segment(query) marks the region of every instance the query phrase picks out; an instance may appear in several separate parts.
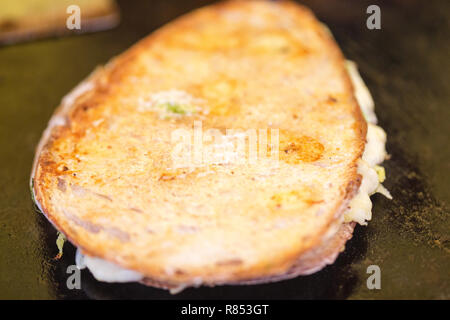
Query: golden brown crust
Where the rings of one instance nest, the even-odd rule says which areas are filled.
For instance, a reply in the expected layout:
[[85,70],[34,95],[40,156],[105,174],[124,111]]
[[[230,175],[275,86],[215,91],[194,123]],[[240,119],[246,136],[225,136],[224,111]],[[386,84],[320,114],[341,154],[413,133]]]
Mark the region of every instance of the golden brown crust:
[[[271,279],[290,272],[308,253],[319,248],[332,227],[340,223],[343,212],[359,187],[360,179],[356,172],[356,162],[361,156],[365,143],[366,123],[355,100],[351,83],[345,70],[343,57],[335,43],[308,10],[290,2],[230,1],[201,9],[180,18],[151,35],[95,73],[70,96],[66,98],[56,112],[41,142],[33,171],[35,198],[47,218],[86,254],[103,258],[141,273],[159,283],[182,285],[246,282],[256,279]],[[174,172],[170,166],[170,133],[177,128],[191,129],[194,120],[201,120],[204,128],[233,129],[268,128],[280,129],[280,145],[286,139],[278,167],[257,164],[253,166],[225,164]],[[161,118],[155,109],[148,110],[148,95],[179,89],[206,102],[201,105],[207,112],[169,119]],[[322,267],[324,258],[314,264]]]
[[[297,261],[289,270],[277,275],[273,275],[269,277],[255,278],[245,280],[245,279],[233,282],[230,281],[222,284],[235,285],[248,285],[257,284],[280,281],[294,278],[301,275],[308,275],[320,270],[327,265],[334,263],[339,253],[343,251],[345,247],[345,243],[352,238],[354,228],[356,224],[355,222],[341,224],[337,232],[330,238],[325,241],[319,246],[313,250],[299,257]],[[174,293],[177,293],[186,288],[178,283],[162,282],[149,278],[144,278],[140,283],[150,286],[170,290]],[[220,284],[218,283],[197,283],[196,286],[203,285],[208,285],[212,286]]]

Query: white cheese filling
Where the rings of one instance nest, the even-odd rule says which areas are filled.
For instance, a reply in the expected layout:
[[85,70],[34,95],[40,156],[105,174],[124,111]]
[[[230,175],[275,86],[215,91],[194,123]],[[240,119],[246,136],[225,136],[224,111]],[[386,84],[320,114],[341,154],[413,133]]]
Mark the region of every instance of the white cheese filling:
[[385,148],[386,138],[386,134],[382,128],[376,125],[377,119],[374,110],[374,102],[358,71],[355,63],[351,61],[347,61],[346,66],[354,88],[357,101],[365,118],[368,123],[367,140],[362,158],[358,163],[358,172],[362,177],[362,181],[358,192],[350,202],[348,211],[344,213],[344,222],[355,221],[362,225],[367,225],[367,221],[371,220],[372,214],[372,203],[369,196],[377,192],[384,195],[390,199],[392,198],[388,190],[383,187],[381,183],[384,179],[384,168],[377,166],[383,162],[387,155]]
[[80,249],[77,249],[76,256],[76,264],[79,269],[83,269],[87,267],[95,278],[100,281],[107,282],[134,282],[142,280],[144,276],[140,273],[117,266],[117,265],[106,260],[81,254]]
[[[354,88],[356,98],[361,108],[363,114],[368,124],[367,141],[364,153],[358,164],[358,172],[362,177],[361,185],[357,194],[350,202],[349,209],[344,215],[344,222],[355,221],[362,225],[367,225],[367,221],[371,220],[372,212],[372,203],[369,196],[377,192],[384,194],[387,198],[392,198],[389,192],[380,184],[384,179],[384,168],[377,166],[385,159],[387,154],[385,148],[386,138],[386,134],[383,129],[375,125],[377,119],[374,112],[374,102],[358,71],[354,62],[348,61],[346,66]],[[105,282],[135,282],[143,279],[144,275],[135,271],[128,270],[106,260],[81,254],[78,248],[76,258],[76,265],[81,269],[87,267],[97,280]]]

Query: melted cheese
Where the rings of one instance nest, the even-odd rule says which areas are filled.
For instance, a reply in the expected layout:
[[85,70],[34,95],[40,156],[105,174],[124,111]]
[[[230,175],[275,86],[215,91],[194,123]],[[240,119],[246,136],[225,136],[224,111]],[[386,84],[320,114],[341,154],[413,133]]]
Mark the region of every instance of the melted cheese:
[[373,124],[368,124],[367,138],[366,136],[367,141],[364,152],[362,158],[366,162],[367,162],[369,166],[374,167],[379,164],[383,162],[387,155],[385,148],[386,138],[386,134],[382,128]]
[[[387,154],[385,148],[386,138],[386,134],[383,129],[375,125],[377,120],[374,111],[374,104],[371,95],[357,71],[356,64],[347,60],[347,69],[355,90],[355,95],[368,124],[367,141],[364,153],[358,164],[358,172],[362,177],[361,185],[357,194],[350,202],[349,209],[344,215],[344,222],[355,221],[362,225],[367,225],[367,221],[371,220],[372,212],[372,203],[369,196],[377,192],[384,194],[387,198],[392,198],[389,193],[381,184],[381,178],[378,173],[380,167],[378,165],[385,159]],[[97,280],[107,282],[135,282],[143,279],[144,275],[134,271],[125,269],[103,259],[82,255],[79,249],[77,251],[77,266],[81,269],[87,267]],[[329,236],[335,233],[340,223],[329,232]],[[175,289],[173,293],[177,292]]]
[[100,281],[107,282],[134,282],[142,280],[144,276],[140,273],[117,266],[117,265],[106,260],[81,254],[80,249],[77,249],[76,258],[76,264],[79,269],[83,269],[87,267],[96,279]]
[[[372,214],[372,203],[369,196],[378,192],[390,199],[392,198],[388,190],[384,188],[381,184],[385,178],[384,168],[378,166],[385,159],[387,155],[385,147],[386,139],[386,134],[383,129],[375,124],[377,120],[374,110],[374,103],[369,91],[361,78],[354,62],[348,61],[346,66],[354,88],[357,101],[368,123],[368,126],[365,149],[361,160],[359,160],[357,172],[362,176],[362,182],[357,194],[350,202],[348,211],[344,213],[344,222],[348,222],[355,221],[362,225],[367,225],[367,221],[371,220]],[[382,170],[382,174],[378,173]]]
[[363,114],[365,118],[368,123],[377,124],[377,118],[374,111],[374,102],[369,90],[365,84],[358,71],[356,64],[352,61],[346,60],[346,68],[349,75],[351,79],[352,84],[354,88],[354,93]]

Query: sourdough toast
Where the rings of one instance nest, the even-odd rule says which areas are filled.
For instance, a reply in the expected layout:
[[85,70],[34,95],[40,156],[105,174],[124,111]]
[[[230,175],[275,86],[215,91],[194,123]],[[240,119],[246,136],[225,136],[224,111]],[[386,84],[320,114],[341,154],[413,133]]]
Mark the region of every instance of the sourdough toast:
[[[343,215],[362,181],[356,167],[366,144],[367,124],[358,105],[342,54],[332,37],[308,9],[287,1],[228,1],[200,9],[179,18],[150,35],[94,73],[64,99],[52,118],[38,148],[33,174],[33,190],[37,204],[51,222],[87,255],[100,258],[142,274],[144,283],[162,287],[172,287],[272,281],[313,272],[332,262],[352,232],[354,223],[343,223]],[[174,132],[192,132],[199,123],[203,132],[213,129],[223,135],[230,129],[236,132],[278,130],[278,142],[269,140],[268,150],[277,149],[278,157],[250,160],[250,152],[237,158],[217,157],[219,148],[203,157],[201,161],[174,162]]]

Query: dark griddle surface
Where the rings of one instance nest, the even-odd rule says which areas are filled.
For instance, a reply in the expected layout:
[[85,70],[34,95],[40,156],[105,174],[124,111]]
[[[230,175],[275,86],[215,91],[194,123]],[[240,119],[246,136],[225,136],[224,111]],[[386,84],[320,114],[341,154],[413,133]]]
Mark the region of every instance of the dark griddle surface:
[[[51,260],[57,251],[55,244],[56,232],[42,215],[35,213],[30,197],[28,182],[35,147],[55,107],[63,96],[97,66],[123,51],[153,30],[177,16],[205,3],[205,1],[119,1],[122,11],[122,24],[116,29],[100,33],[46,40],[0,48],[0,298],[52,298],[56,299],[105,298],[150,298],[154,299],[191,298],[335,299],[450,298],[450,257],[449,248],[450,150],[449,146],[450,116],[450,84],[448,75],[450,71],[450,1],[378,1],[382,14],[382,30],[370,31],[365,27],[366,7],[373,2],[359,1],[312,1],[305,1],[331,29],[345,55],[358,63],[361,73],[374,97],[379,121],[388,134],[387,150],[393,157],[385,163],[388,178],[385,184],[395,199],[390,201],[378,195],[373,197],[374,206],[373,219],[367,227],[357,227],[353,238],[335,264],[313,275],[266,285],[191,289],[174,296],[164,291],[135,284],[103,284],[95,281],[87,270],[82,273],[82,290],[67,290],[66,285],[66,267],[74,262],[74,248],[67,244],[61,261]],[[382,277],[382,290],[368,290],[366,286],[366,267],[372,264],[380,265]]]

